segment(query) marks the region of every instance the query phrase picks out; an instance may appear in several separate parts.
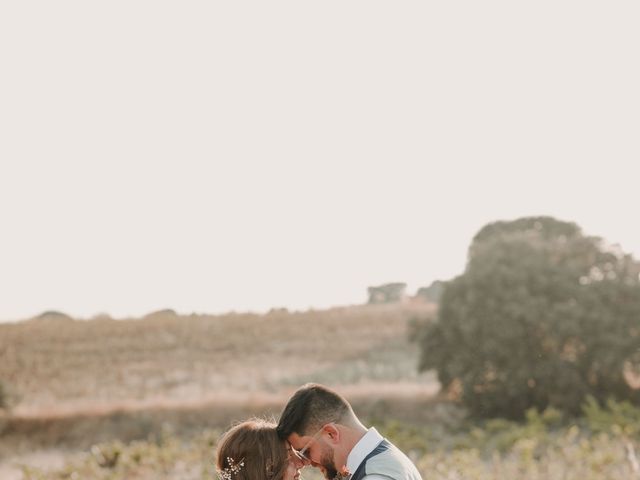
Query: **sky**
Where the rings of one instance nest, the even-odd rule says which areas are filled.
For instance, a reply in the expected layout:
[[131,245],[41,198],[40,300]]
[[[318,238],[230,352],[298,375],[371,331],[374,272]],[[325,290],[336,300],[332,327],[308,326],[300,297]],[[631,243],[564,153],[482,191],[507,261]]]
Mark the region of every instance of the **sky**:
[[119,318],[171,307],[180,313],[260,312],[280,307],[298,310],[364,303],[367,286],[406,281],[409,294],[433,281],[462,274],[471,237],[486,223],[536,214],[576,222],[587,234],[600,236],[640,259],[640,231],[637,218],[640,148],[640,5],[636,2],[545,1],[537,2],[180,2],[113,0],[106,2],[2,2],[0,14],[0,322],[24,319],[54,309],[85,319],[103,312]]

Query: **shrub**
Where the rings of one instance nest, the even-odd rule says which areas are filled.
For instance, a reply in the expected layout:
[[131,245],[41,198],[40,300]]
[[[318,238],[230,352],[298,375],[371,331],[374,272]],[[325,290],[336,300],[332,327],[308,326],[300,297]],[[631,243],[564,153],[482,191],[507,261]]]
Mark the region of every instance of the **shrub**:
[[600,405],[594,398],[589,396],[583,406],[583,409],[587,423],[591,431],[596,432],[621,434],[633,437],[633,436],[640,437],[640,408],[633,405],[628,402],[618,402],[613,399],[608,399],[605,406]]

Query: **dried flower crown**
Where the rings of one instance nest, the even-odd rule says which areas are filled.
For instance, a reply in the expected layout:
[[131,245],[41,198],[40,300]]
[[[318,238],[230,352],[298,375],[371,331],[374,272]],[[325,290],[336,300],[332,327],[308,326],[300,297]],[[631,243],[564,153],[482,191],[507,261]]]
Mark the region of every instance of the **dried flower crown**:
[[227,457],[226,459],[229,466],[220,471],[219,472],[219,476],[221,480],[232,480],[233,475],[237,475],[244,466],[244,457],[237,464],[232,457]]

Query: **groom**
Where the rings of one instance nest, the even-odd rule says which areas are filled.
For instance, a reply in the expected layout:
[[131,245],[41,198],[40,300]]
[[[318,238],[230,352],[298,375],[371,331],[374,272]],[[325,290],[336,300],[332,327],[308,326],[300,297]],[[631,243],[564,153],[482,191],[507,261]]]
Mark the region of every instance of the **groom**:
[[397,448],[379,434],[374,427],[366,429],[356,416],[350,404],[338,393],[324,386],[317,384],[306,384],[297,390],[287,403],[281,415],[277,430],[279,437],[290,442],[296,455],[306,463],[320,469],[327,480],[339,479],[350,476],[350,480],[422,480],[418,471],[412,462]]

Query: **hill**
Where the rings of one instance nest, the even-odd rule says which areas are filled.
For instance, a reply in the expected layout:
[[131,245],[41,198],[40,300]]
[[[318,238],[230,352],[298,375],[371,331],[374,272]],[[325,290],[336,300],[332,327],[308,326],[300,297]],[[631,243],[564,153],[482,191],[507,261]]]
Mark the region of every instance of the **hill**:
[[155,405],[205,402],[217,398],[234,398],[239,401],[250,396],[284,393],[309,380],[334,385],[360,385],[369,390],[377,384],[389,389],[415,388],[415,384],[433,387],[432,376],[417,374],[417,347],[408,341],[408,321],[411,317],[430,315],[433,306],[396,304],[360,306],[294,313],[278,310],[265,315],[243,314],[177,316],[175,312],[159,313],[140,319],[115,320],[104,318],[86,321],[45,322],[35,321],[0,325],[0,377],[18,394],[20,401],[13,412],[17,416],[52,415],[85,411],[101,411],[117,408],[145,408]]

